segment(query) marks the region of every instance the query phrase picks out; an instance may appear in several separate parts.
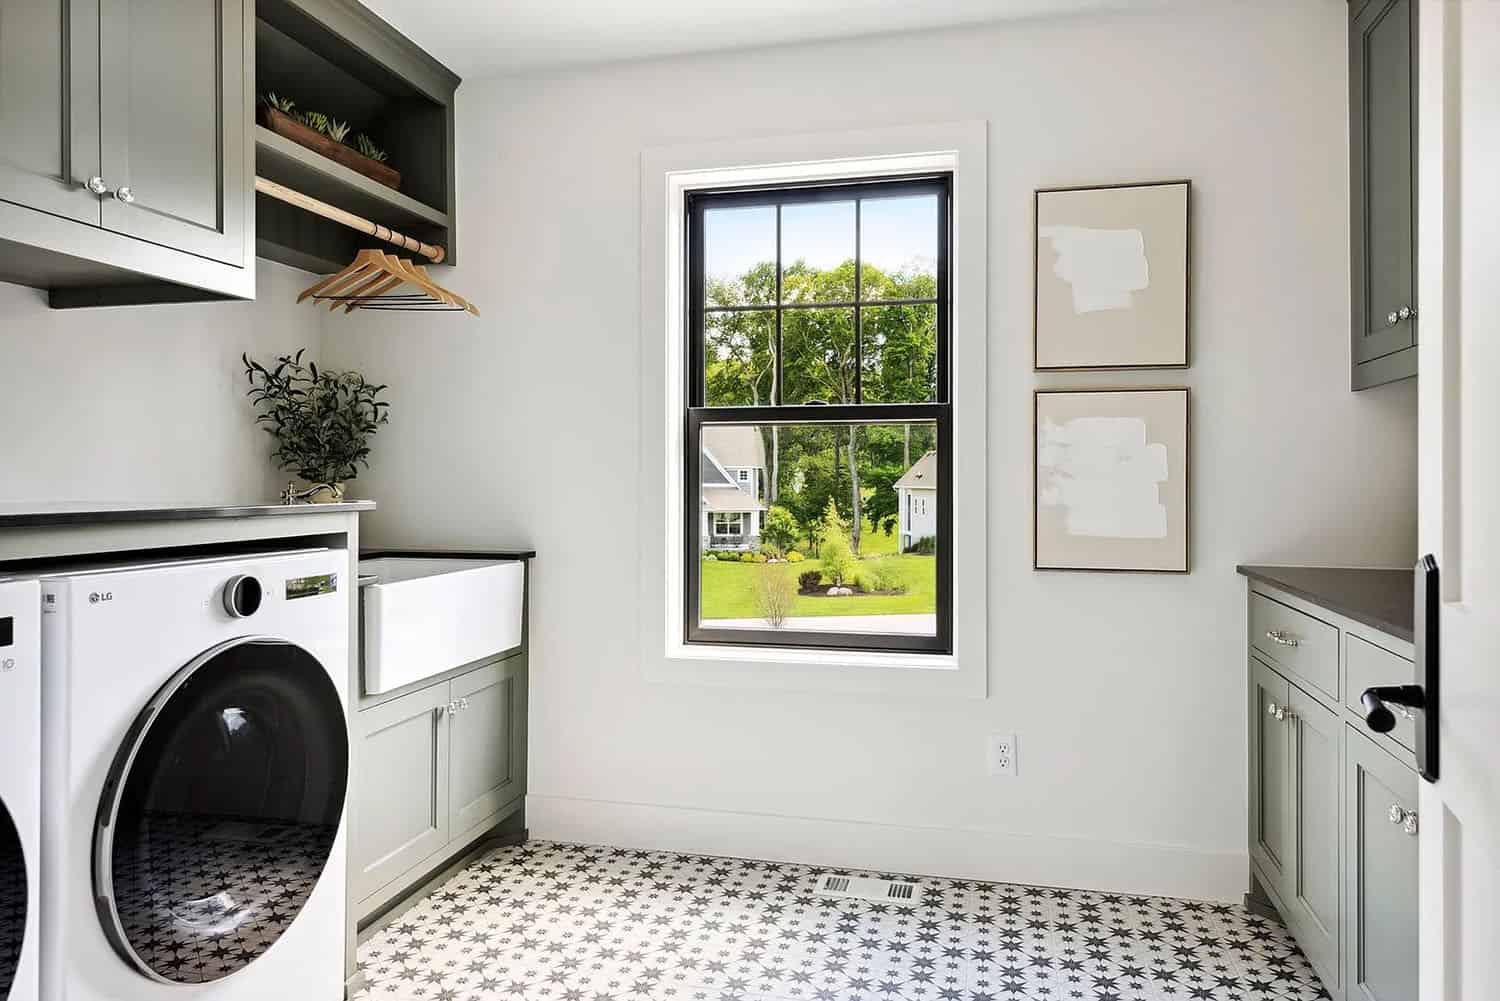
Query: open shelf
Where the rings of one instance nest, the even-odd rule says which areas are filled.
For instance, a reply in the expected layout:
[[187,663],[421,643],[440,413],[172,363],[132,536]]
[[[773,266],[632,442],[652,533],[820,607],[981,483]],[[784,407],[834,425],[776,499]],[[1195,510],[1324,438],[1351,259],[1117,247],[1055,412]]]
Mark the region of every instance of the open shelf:
[[450,223],[448,215],[300,145],[257,124],[255,128],[256,165],[257,174],[349,211],[394,228],[432,226],[446,229]]
[[[426,243],[443,246],[448,264],[454,263],[454,94],[459,78],[355,0],[256,0],[256,96],[272,93],[295,102],[300,111],[319,111],[349,126],[351,136],[363,133],[389,154],[388,164],[403,175],[399,192],[256,123],[254,130],[256,175]],[[263,194],[256,194],[258,255],[309,270],[328,272],[345,266],[359,248],[390,246]]]

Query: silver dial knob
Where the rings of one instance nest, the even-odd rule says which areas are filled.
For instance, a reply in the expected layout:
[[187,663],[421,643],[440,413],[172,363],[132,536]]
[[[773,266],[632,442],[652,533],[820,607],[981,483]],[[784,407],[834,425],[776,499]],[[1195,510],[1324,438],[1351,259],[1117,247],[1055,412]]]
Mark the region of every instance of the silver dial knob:
[[115,193],[115,197],[121,202],[128,205],[135,203],[135,197],[130,186],[121,186]]
[[1407,812],[1398,804],[1393,804],[1389,807],[1388,814],[1388,819],[1393,824],[1403,824],[1407,817]]
[[99,176],[92,176],[84,183],[84,187],[92,193],[99,195],[107,194],[109,190],[107,184],[103,178]]
[[1274,702],[1270,702],[1267,706],[1267,714],[1273,717],[1277,717],[1278,713],[1282,712],[1281,708]]

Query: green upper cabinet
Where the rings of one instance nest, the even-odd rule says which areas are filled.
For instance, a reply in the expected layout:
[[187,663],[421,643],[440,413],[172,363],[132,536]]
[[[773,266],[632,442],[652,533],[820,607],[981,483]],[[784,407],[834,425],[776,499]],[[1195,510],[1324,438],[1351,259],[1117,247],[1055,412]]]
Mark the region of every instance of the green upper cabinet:
[[1415,0],[1354,0],[1350,5],[1351,273],[1352,389],[1359,390],[1417,375],[1416,322],[1416,80],[1417,6]]
[[46,289],[54,307],[254,297],[252,114],[253,0],[0,0],[0,280]]
[[101,35],[105,39],[100,58],[101,105],[100,154],[103,175],[115,194],[102,202],[102,224],[109,230],[237,266],[247,266],[245,205],[249,196],[246,124],[252,111],[246,77],[244,0],[99,0]]
[[98,0],[0,0],[0,137],[0,200],[95,225],[100,221],[100,200],[82,183],[99,173],[98,116]]

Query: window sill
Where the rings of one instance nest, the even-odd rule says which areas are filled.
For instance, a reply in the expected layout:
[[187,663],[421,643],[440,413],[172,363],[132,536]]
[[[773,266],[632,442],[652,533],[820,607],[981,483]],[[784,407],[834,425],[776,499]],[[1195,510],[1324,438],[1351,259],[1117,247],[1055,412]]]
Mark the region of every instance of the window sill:
[[959,667],[957,658],[950,654],[927,654],[923,653],[781,648],[682,643],[667,647],[668,661],[782,665],[802,667],[809,665],[832,668],[872,668],[935,671],[956,671]]
[[983,699],[987,691],[983,657],[967,657],[961,662],[958,655],[897,652],[810,650],[680,643],[667,643],[664,657],[648,658],[643,667],[648,682],[697,687],[770,690],[879,697]]

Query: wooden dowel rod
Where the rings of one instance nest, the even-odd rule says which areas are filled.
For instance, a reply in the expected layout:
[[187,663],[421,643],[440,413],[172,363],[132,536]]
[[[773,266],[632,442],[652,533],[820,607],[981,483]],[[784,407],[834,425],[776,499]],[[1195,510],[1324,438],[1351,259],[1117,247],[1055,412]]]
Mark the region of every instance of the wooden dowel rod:
[[420,255],[434,263],[440,263],[447,257],[443,247],[427,244],[418,240],[257,175],[255,179],[255,190],[268,196]]

